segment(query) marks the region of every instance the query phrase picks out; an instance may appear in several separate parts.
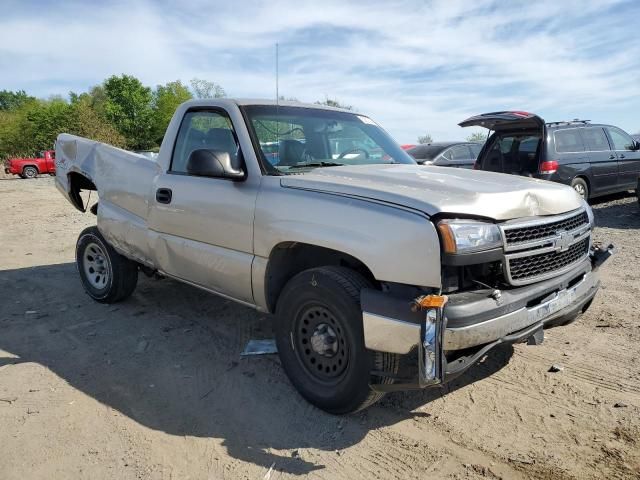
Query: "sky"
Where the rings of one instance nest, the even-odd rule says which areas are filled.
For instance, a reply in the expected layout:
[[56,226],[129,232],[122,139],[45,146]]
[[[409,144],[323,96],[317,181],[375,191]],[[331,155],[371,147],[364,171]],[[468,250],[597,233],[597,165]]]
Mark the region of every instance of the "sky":
[[106,0],[98,2],[0,0],[0,89],[21,89],[42,98],[87,90],[111,75],[124,73],[136,76],[149,87],[179,79],[186,82],[195,77],[218,82],[230,97],[275,98],[275,43],[279,44],[279,94],[310,102],[330,97],[374,118],[401,143],[415,143],[418,135],[428,133],[436,140],[458,140],[482,129],[462,129],[456,125],[470,115],[501,110],[533,111],[549,121],[578,118],[617,125],[631,133],[640,131],[640,0],[422,1],[271,0],[267,1],[132,1]]

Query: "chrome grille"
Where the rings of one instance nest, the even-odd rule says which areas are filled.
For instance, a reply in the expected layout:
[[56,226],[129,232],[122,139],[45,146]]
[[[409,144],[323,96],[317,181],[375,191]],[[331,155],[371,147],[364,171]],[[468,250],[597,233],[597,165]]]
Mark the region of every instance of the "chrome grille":
[[586,211],[581,212],[565,219],[548,223],[505,229],[505,242],[509,245],[528,242],[554,236],[559,230],[571,231],[590,223]]
[[539,281],[559,275],[567,271],[588,256],[590,245],[591,224],[586,210],[583,209],[577,212],[550,217],[542,217],[526,221],[512,222],[506,222],[500,226],[503,235],[505,252],[503,265],[505,277],[511,285],[523,285]]
[[550,272],[560,271],[584,258],[589,249],[589,237],[577,243],[576,243],[563,252],[550,252],[510,259],[508,267],[510,272],[510,276],[513,281],[520,281],[524,279],[532,280],[545,275]]

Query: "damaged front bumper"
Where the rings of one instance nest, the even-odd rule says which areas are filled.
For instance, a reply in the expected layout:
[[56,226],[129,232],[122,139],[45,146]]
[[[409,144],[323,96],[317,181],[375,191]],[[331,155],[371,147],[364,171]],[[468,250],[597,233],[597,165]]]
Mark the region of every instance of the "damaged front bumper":
[[[403,354],[417,350],[419,365],[418,379],[397,379],[395,384],[377,385],[372,388],[385,391],[424,387],[450,381],[477,362],[490,350],[498,345],[527,341],[539,344],[543,339],[542,328],[569,323],[588,309],[599,287],[597,270],[614,252],[613,245],[605,249],[597,247],[592,250],[590,256],[570,271],[558,277],[531,285],[504,291],[497,295],[491,289],[453,294],[447,297],[437,296],[424,296],[418,308],[412,299],[392,297],[377,290],[367,289],[361,293],[365,346],[372,350]],[[434,298],[444,299],[441,306],[435,306]]]

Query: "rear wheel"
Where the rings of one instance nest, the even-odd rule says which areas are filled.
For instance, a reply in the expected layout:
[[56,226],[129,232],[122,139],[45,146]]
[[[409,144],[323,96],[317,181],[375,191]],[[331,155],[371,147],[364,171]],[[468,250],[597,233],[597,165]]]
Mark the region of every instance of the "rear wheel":
[[640,205],[640,180],[639,178],[638,183],[636,189],[636,194],[639,205]]
[[89,227],[80,234],[76,248],[76,262],[79,274],[85,291],[95,300],[102,303],[114,303],[125,299],[133,293],[137,284],[138,272],[138,264],[117,253],[106,241],[96,227]]
[[588,200],[589,196],[589,189],[587,183],[581,178],[575,178],[571,183],[571,185],[574,189],[583,199]]
[[27,166],[23,168],[22,176],[23,178],[28,179],[36,178],[38,175],[38,171],[36,167],[31,166]]
[[395,374],[398,370],[399,355],[367,350],[364,344],[362,317],[359,298],[361,289],[370,286],[366,279],[356,272],[346,268],[330,266],[306,270],[292,278],[284,288],[277,305],[276,341],[283,367],[291,381],[305,399],[325,411],[336,414],[350,413],[367,407],[382,397],[383,393],[375,392],[369,387],[373,383],[392,383],[392,378],[371,376],[372,370]]

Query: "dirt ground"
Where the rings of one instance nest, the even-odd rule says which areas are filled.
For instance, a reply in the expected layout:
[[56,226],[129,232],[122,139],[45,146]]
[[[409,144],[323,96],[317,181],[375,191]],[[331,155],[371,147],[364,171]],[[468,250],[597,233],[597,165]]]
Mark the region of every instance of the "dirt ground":
[[[602,270],[603,287],[587,314],[570,326],[549,330],[542,346],[519,345],[496,350],[485,361],[445,388],[389,395],[382,402],[360,414],[344,417],[330,416],[307,404],[290,385],[275,356],[239,357],[248,339],[271,337],[271,319],[246,308],[169,280],[152,280],[142,276],[132,298],[118,305],[95,304],[83,291],[73,263],[76,235],[96,217],[75,211],[55,189],[52,177],[34,180],[0,179],[0,479],[277,479],[308,475],[316,479],[426,478],[555,479],[640,478],[640,211],[634,197],[625,195],[594,202],[597,222],[596,239],[616,244],[619,252]],[[553,363],[565,368],[557,373],[547,372]]]

